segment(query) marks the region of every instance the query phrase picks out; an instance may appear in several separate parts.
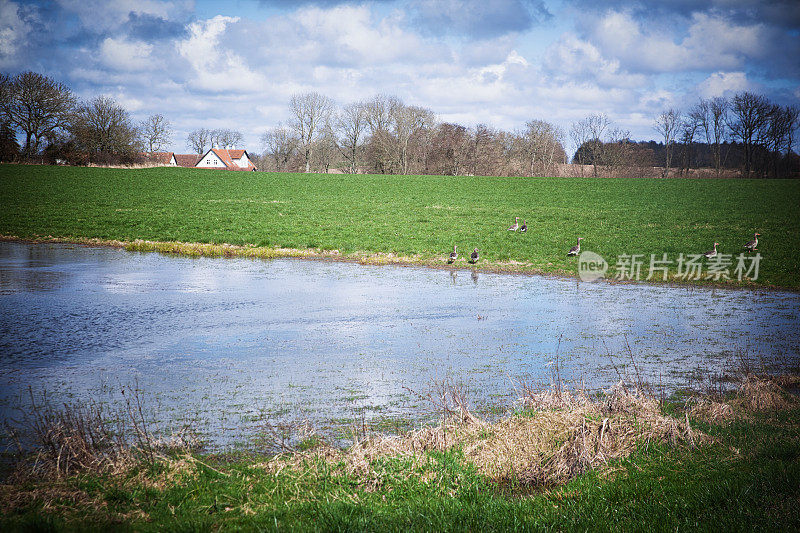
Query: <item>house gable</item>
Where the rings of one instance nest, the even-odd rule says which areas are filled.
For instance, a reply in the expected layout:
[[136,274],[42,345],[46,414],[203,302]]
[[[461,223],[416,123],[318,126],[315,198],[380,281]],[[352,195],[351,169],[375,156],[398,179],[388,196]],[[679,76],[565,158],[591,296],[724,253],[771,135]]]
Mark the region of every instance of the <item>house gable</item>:
[[213,148],[201,156],[196,166],[198,168],[212,168],[232,170],[240,170],[251,171],[256,169],[250,160],[245,150],[232,150]]

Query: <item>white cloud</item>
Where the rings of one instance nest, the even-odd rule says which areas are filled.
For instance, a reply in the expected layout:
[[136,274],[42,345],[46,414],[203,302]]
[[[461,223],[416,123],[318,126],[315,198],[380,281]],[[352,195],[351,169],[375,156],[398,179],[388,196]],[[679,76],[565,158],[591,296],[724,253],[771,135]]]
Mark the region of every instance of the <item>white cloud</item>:
[[762,24],[739,25],[718,15],[706,13],[693,13],[685,38],[679,39],[677,33],[679,29],[671,27],[667,30],[647,26],[648,22],[643,19],[635,19],[631,13],[610,11],[598,18],[585,18],[583,23],[589,41],[596,45],[604,56],[619,60],[621,68],[635,72],[675,72],[680,71],[741,68],[748,59],[756,59],[764,57],[773,38]]
[[135,71],[150,70],[157,66],[152,56],[153,46],[149,44],[141,42],[132,42],[125,39],[116,39],[109,37],[102,42],[100,48],[100,53],[101,61],[107,66],[113,69],[123,71]]
[[749,82],[744,72],[716,72],[697,85],[697,91],[700,96],[704,98],[716,97],[743,91],[750,90],[753,88],[753,84]]
[[604,87],[635,87],[644,85],[647,81],[643,75],[630,74],[622,70],[618,59],[607,59],[595,45],[570,33],[565,33],[556,42],[547,49],[543,63],[545,70],[554,77],[565,80],[592,81]]
[[191,66],[193,70],[190,84],[202,90],[214,92],[256,92],[269,83],[264,76],[251,70],[240,55],[229,49],[222,49],[219,45],[220,39],[229,25],[238,22],[240,18],[217,15],[211,19],[196,22],[189,25],[190,34],[188,38],[177,43],[176,47],[179,53]]
[[30,33],[31,29],[28,23],[21,18],[19,12],[20,6],[16,3],[4,0],[0,0],[0,67],[6,68],[17,65],[20,60],[20,51],[24,47],[26,36]]

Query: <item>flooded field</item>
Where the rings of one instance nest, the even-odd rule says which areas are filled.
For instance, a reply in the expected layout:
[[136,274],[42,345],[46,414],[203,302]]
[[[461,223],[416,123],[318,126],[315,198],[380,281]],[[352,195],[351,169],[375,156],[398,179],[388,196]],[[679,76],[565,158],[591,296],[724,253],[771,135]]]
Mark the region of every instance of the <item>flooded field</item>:
[[744,353],[775,369],[796,362],[800,353],[800,297],[797,293],[581,282],[567,279],[297,260],[194,259],[60,244],[0,243],[0,415],[5,419],[17,417],[29,402],[29,390],[40,396],[45,390],[52,401],[89,400],[118,403],[122,387],[138,387],[152,412],[167,429],[189,424],[216,444],[225,444],[252,436],[264,421],[308,419],[321,428],[365,421],[418,420],[422,411],[418,394],[425,394],[432,381],[449,376],[468,385],[474,406],[511,407],[517,379],[547,383],[558,355],[562,376],[594,388],[606,387],[632,371],[631,354],[642,374],[667,391],[703,382],[734,364]]

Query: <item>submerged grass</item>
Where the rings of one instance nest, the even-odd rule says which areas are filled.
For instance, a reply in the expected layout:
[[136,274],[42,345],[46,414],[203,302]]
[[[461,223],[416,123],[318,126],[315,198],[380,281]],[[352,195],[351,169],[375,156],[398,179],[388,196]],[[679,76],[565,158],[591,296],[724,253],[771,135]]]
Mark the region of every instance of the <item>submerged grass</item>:
[[[679,254],[703,253],[718,241],[720,253],[737,254],[756,231],[762,234],[758,248],[763,256],[756,285],[800,288],[800,269],[798,265],[800,184],[795,180],[720,180],[548,178],[340,175],[245,173],[174,168],[116,169],[4,165],[0,169],[0,235],[29,239],[53,237],[70,240],[119,241],[132,249],[215,256],[344,258],[367,263],[443,266],[446,254],[457,244],[461,255],[453,267],[518,272],[536,272],[575,275],[577,263],[564,255],[580,235],[584,249],[601,254],[609,263],[609,276],[617,274],[617,260],[625,254],[642,254],[645,278],[651,254],[677,261]],[[505,231],[515,215],[528,222],[528,234]],[[468,253],[476,246],[482,255],[476,267],[467,264]],[[667,280],[675,280],[676,267],[673,263]]]
[[273,456],[204,456],[178,449],[160,451],[156,462],[125,463],[125,469],[112,471],[89,466],[67,476],[14,478],[0,488],[4,512],[0,520],[2,530],[79,530],[112,528],[116,530],[365,530],[369,531],[446,530],[673,530],[677,529],[791,531],[800,526],[800,404],[774,378],[748,378],[734,395],[714,400],[729,405],[735,416],[721,423],[695,417],[675,404],[664,413],[656,400],[621,385],[599,399],[553,390],[521,399],[522,412],[489,424],[457,408],[442,423],[392,437],[375,435],[362,438],[346,449],[331,448],[322,440],[305,437],[294,450]]

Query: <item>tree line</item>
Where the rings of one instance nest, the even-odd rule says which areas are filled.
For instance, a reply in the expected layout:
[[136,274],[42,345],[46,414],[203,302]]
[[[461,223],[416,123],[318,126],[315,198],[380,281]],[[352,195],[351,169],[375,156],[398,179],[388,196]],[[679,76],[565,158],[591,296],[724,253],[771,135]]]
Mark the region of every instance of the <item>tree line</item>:
[[277,171],[327,171],[333,167],[351,173],[363,172],[389,174],[553,175],[558,166],[568,162],[563,144],[564,133],[559,127],[542,120],[531,120],[518,132],[506,132],[482,123],[472,128],[454,123],[437,121],[434,112],[427,108],[406,104],[395,96],[377,95],[370,99],[337,107],[333,100],[317,92],[294,95],[289,102],[290,122],[267,129],[261,136],[263,151],[261,164],[265,169]]
[[[396,96],[382,95],[341,106],[318,92],[293,95],[288,103],[289,121],[265,130],[260,139],[263,152],[250,155],[260,170],[279,171],[326,172],[334,169],[351,173],[549,176],[562,175],[626,176],[694,175],[699,167],[718,176],[734,171],[747,176],[791,176],[800,174],[800,160],[794,150],[800,112],[797,106],[779,106],[761,95],[745,92],[726,98],[701,99],[688,110],[667,109],[654,118],[653,129],[660,137],[659,141],[632,142],[629,132],[616,128],[606,115],[595,113],[573,123],[567,131],[543,119],[530,120],[521,128],[508,132],[483,123],[470,128],[453,122],[439,122],[431,109],[406,104]],[[102,95],[80,102],[67,86],[33,71],[14,75],[0,74],[0,161],[31,160],[76,164],[141,162],[143,152],[159,152],[172,143],[172,124],[158,113],[136,124],[126,109],[112,98]],[[237,130],[197,128],[186,137],[186,148],[200,155],[212,147],[242,147],[244,136]],[[568,140],[577,148],[571,159],[564,148]]]
[[[160,114],[152,115],[140,123],[135,123],[126,109],[113,98],[102,95],[81,102],[67,86],[41,74],[29,71],[14,75],[0,74],[0,161],[31,160],[49,162],[64,162],[77,165],[93,163],[104,164],[127,164],[141,161],[143,151],[158,152],[171,143],[172,129],[170,122]],[[17,140],[16,131],[23,134],[22,146]]]

